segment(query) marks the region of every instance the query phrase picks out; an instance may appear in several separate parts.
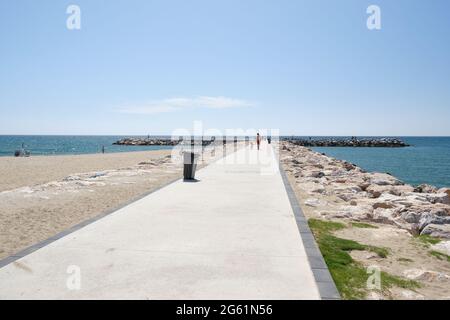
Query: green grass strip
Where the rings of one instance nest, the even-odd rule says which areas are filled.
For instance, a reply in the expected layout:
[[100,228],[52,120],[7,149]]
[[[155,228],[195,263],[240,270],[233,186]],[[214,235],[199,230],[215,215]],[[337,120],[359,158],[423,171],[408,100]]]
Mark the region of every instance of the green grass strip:
[[[349,252],[353,250],[365,250],[377,253],[381,257],[386,257],[390,251],[386,248],[364,245],[352,240],[343,239],[334,236],[332,232],[346,228],[345,224],[338,222],[327,221],[315,219],[309,219],[308,223],[318,243],[320,250],[329,269],[337,288],[343,299],[364,299],[368,293],[367,284],[368,275],[366,269],[360,264],[352,259]],[[410,289],[418,288],[419,284],[414,281],[405,279],[391,275],[385,272],[381,272],[381,287],[382,291],[386,290],[394,286]]]
[[430,254],[435,257],[439,259],[440,260],[445,260],[449,262],[450,262],[450,256],[440,252],[436,251],[430,251]]

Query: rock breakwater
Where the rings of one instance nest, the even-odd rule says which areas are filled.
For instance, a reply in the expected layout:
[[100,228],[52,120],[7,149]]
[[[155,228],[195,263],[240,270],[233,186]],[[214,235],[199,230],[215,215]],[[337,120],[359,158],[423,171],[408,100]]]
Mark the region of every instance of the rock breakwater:
[[176,145],[180,143],[180,141],[173,140],[169,139],[165,139],[145,138],[123,138],[113,143],[113,145],[120,145],[141,146],[149,146],[153,145],[158,146],[172,146]]
[[409,146],[408,144],[399,139],[395,138],[371,138],[359,139],[355,137],[347,139],[343,138],[333,138],[315,139],[285,138],[284,140],[299,146],[312,147],[405,147]]
[[[181,144],[188,144],[192,143],[190,139],[186,140],[181,139],[177,140],[168,139],[150,138],[137,138],[134,137],[130,138],[124,138],[117,141],[112,144],[114,145],[118,145],[141,146],[173,146]],[[203,140],[200,138],[194,138],[194,145],[201,145],[206,146],[214,142],[214,139],[208,140]]]

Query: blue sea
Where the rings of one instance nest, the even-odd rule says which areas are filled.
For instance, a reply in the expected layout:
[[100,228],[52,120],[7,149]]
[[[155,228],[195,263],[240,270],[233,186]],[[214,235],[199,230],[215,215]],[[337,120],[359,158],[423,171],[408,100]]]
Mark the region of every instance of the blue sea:
[[[89,154],[102,152],[103,145],[106,153],[138,151],[171,149],[171,146],[134,146],[112,145],[118,140],[129,136],[30,136],[17,136],[0,135],[0,156],[13,156],[15,150],[20,150],[23,142],[26,150],[31,151],[31,155],[54,155],[77,154]],[[154,137],[169,138],[162,136],[156,136]]]
[[324,153],[335,158],[351,162],[368,171],[387,172],[409,184],[415,185],[425,183],[441,187],[450,187],[450,137],[397,137],[411,145],[410,147],[398,148],[363,148],[341,147],[322,147],[312,148],[313,150]]
[[[330,147],[312,148],[315,150],[336,158],[348,161],[357,165],[368,171],[387,172],[407,183],[414,185],[425,183],[441,187],[450,187],[450,137],[398,137],[412,146],[401,148],[360,148]],[[12,156],[16,150],[21,148],[23,142],[25,149],[31,151],[31,155],[55,155],[100,153],[103,145],[107,153],[151,150],[170,149],[170,146],[125,146],[111,145],[114,142],[126,136],[12,136],[0,135],[0,156]],[[163,139],[169,136],[158,136]]]

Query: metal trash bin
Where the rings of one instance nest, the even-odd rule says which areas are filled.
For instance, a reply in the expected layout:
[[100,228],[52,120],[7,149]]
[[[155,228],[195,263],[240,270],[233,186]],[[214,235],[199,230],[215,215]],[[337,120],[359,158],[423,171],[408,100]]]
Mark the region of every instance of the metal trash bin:
[[198,154],[190,151],[186,151],[184,152],[183,153],[183,159],[184,167],[183,174],[184,180],[195,180],[195,173],[197,165],[197,160],[200,156]]

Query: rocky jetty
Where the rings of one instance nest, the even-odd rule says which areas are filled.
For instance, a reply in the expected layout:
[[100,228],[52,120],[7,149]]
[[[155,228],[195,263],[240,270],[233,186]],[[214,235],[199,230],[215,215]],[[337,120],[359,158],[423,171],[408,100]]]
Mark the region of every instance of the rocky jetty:
[[359,139],[355,137],[346,139],[346,138],[338,139],[340,138],[333,138],[315,139],[311,138],[307,139],[293,138],[285,138],[284,140],[292,143],[296,145],[308,147],[405,147],[410,146],[399,139],[395,138],[371,138]]
[[282,142],[281,160],[286,171],[295,179],[296,187],[306,194],[306,198],[302,199],[305,206],[314,207],[318,216],[327,219],[343,218],[355,221],[370,221],[390,225],[407,230],[412,234],[429,235],[450,240],[450,188],[439,189],[428,185],[413,186],[406,184],[387,173],[369,173],[349,162],[338,160],[291,142]]
[[[124,138],[117,141],[112,144],[115,145],[119,145],[142,146],[173,146],[181,144],[190,144],[191,140],[184,141],[183,139],[175,140],[170,139],[148,138],[139,138],[133,137],[131,138]],[[206,146],[214,142],[214,139],[208,140],[203,140],[200,138],[195,138],[193,143],[197,145],[203,144],[201,145]]]
[[173,146],[179,144],[180,141],[179,141],[168,139],[145,138],[123,138],[113,143],[113,145],[120,145],[141,146],[150,146],[154,145],[159,146]]

